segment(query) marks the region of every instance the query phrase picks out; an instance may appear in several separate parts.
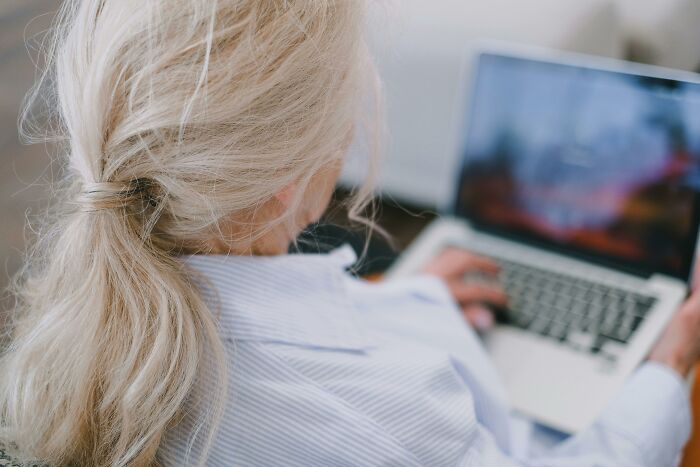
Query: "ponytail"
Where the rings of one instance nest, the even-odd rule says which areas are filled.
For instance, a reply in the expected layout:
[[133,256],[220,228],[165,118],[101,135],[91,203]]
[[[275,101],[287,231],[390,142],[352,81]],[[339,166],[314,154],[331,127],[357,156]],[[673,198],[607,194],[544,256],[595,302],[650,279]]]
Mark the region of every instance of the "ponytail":
[[[187,279],[180,261],[151,244],[143,235],[143,227],[125,207],[95,209],[94,205],[80,207],[54,228],[47,263],[25,281],[12,345],[2,360],[2,383],[0,387],[0,413],[3,422],[1,438],[24,453],[32,453],[36,458],[52,460],[56,465],[146,465],[151,462],[166,427],[186,399],[203,357],[212,353],[222,362],[223,355],[213,317]],[[221,375],[211,400],[223,400],[226,379]],[[212,349],[203,349],[205,341]]]

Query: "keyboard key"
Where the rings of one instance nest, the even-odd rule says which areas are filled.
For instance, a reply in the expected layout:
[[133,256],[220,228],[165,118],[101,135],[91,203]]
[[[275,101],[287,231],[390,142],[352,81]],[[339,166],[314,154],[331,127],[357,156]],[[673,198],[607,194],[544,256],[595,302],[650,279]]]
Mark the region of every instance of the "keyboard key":
[[643,320],[643,316],[635,316],[633,319],[632,323],[631,328],[633,332],[637,330],[641,324]]
[[548,335],[553,338],[561,341],[565,340],[568,333],[568,327],[566,324],[555,322],[553,322],[548,331]]
[[578,331],[573,331],[568,334],[566,341],[574,347],[581,350],[588,350],[592,345],[594,340],[594,336],[592,334]]
[[531,314],[521,313],[516,313],[511,322],[516,326],[525,329],[529,326],[535,317],[535,316]]

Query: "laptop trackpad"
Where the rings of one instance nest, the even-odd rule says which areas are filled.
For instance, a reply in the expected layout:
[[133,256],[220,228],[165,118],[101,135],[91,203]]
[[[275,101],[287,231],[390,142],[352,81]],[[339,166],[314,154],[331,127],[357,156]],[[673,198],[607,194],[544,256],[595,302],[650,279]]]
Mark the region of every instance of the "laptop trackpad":
[[578,432],[595,420],[615,392],[625,382],[619,373],[614,372],[614,364],[600,357],[574,350],[564,345],[529,332],[506,326],[500,326],[483,338],[504,383],[512,406],[515,410],[553,428],[570,433]]

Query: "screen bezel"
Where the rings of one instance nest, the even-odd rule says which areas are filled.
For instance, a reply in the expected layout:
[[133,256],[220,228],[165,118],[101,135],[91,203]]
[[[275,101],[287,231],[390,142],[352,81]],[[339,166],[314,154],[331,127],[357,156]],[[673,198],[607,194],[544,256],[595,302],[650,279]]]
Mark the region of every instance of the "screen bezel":
[[[692,278],[700,229],[700,191],[696,191],[693,204],[691,224],[691,231],[681,249],[683,256],[688,258],[679,271],[665,268],[661,268],[570,244],[563,244],[523,229],[503,227],[480,219],[460,203],[460,190],[464,175],[464,157],[465,147],[463,135],[458,135],[457,156],[459,162],[454,185],[453,202],[450,210],[452,215],[466,219],[472,226],[481,231],[529,245],[546,249],[645,278],[657,273],[677,278],[689,284]],[[589,70],[626,74],[637,77],[646,77],[664,79],[700,85],[700,75],[688,72],[669,70],[653,66],[636,64],[617,60],[564,52],[549,51],[541,49],[498,44],[479,47],[473,57],[473,64],[470,83],[462,99],[463,104],[468,101],[469,105],[463,115],[466,120],[457,128],[469,130],[474,110],[471,97],[475,94],[481,58],[487,55],[528,61],[538,63],[568,66]]]

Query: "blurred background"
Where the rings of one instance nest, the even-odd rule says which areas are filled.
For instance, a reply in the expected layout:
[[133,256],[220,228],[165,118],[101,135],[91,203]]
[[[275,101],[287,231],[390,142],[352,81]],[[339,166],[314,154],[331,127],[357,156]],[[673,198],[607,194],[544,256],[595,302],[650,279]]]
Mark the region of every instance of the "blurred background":
[[[397,237],[397,247],[405,245],[421,227],[449,202],[450,188],[457,162],[454,147],[455,129],[464,103],[460,100],[465,73],[469,71],[466,51],[479,40],[489,39],[650,63],[680,69],[697,71],[700,66],[700,3],[696,0],[461,0],[373,0],[372,44],[384,82],[389,135],[379,188],[384,200],[379,222]],[[52,15],[61,3],[57,0],[0,0],[0,155],[3,161],[0,179],[0,288],[4,288],[20,264],[21,254],[31,233],[25,226],[27,215],[37,215],[48,202],[49,163],[52,149],[43,145],[22,146],[17,135],[17,117],[22,98],[35,79],[35,69],[25,43],[49,27]],[[362,163],[349,163],[341,181],[341,192],[359,182]],[[387,263],[380,261],[376,268],[380,269]]]
[[[46,176],[50,160],[50,149],[42,145],[24,145],[20,143],[17,127],[17,119],[22,99],[31,86],[35,76],[35,68],[25,45],[25,40],[47,29],[50,25],[53,14],[61,3],[57,0],[0,0],[0,159],[2,163],[0,171],[0,288],[3,292],[19,266],[25,244],[31,237],[26,229],[25,220],[27,213],[39,212],[42,206],[46,206],[48,193],[47,183],[50,178]],[[0,297],[0,310],[7,306],[10,302],[4,292]]]

